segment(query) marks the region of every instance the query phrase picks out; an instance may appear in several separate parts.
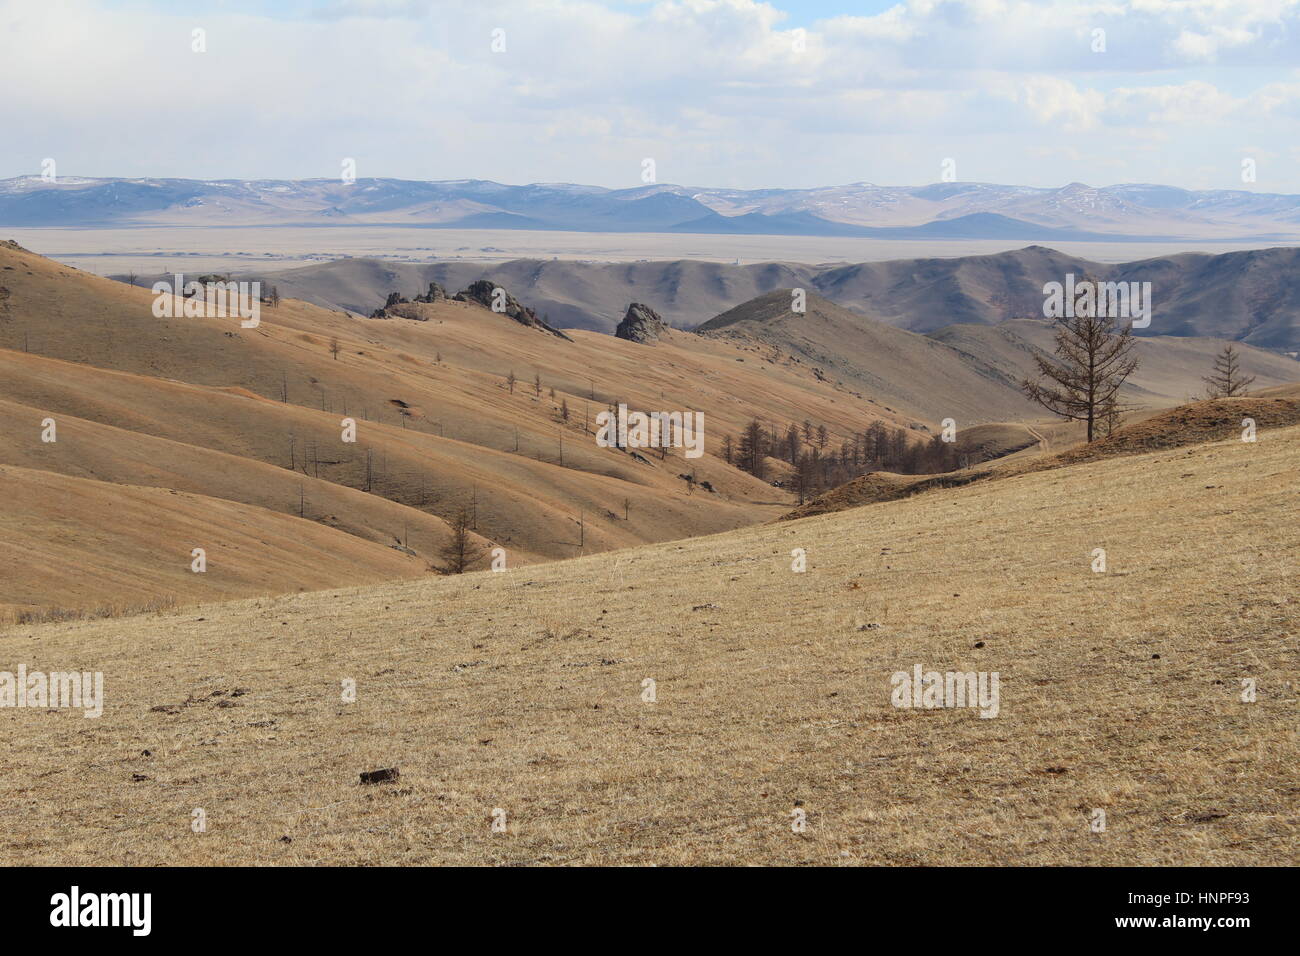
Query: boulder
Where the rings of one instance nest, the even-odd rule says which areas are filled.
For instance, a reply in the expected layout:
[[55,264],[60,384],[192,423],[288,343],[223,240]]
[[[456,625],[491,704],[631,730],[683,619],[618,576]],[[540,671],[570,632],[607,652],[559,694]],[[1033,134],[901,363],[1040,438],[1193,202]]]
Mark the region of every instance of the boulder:
[[668,326],[652,308],[640,303],[630,303],[624,317],[615,330],[615,337],[643,344],[654,343],[668,330]]

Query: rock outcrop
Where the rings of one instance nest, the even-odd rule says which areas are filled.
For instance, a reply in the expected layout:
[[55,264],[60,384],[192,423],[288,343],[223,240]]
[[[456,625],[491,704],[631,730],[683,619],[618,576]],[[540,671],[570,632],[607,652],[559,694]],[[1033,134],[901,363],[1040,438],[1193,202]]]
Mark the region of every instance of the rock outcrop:
[[668,330],[668,326],[652,308],[640,303],[630,303],[624,317],[615,330],[616,337],[643,344],[654,343]]
[[[568,341],[573,340],[563,332],[551,326],[531,309],[523,305],[503,289],[489,280],[479,280],[450,298],[456,301],[476,304],[500,313],[523,325],[547,332]],[[431,281],[426,292],[408,300],[398,292],[390,292],[384,305],[371,313],[370,318],[375,319],[405,318],[420,321],[428,321],[428,316],[417,306],[448,301],[447,291],[438,283]]]
[[480,305],[504,315],[521,324],[542,330],[572,342],[569,336],[540,319],[533,310],[523,305],[501,287],[488,280],[478,280],[454,296],[454,300],[473,303]]
[[370,314],[370,318],[375,319],[384,319],[394,317],[389,311],[401,304],[409,304],[409,300],[402,296],[397,292],[392,292],[388,296],[384,306],[380,307]]
[[448,300],[445,291],[437,282],[431,282],[428,290],[424,295],[417,294],[414,298],[409,300],[397,292],[390,293],[384,305],[370,314],[371,319],[385,319],[402,318],[418,321],[428,321],[428,316],[415,306]]
[[443,287],[436,282],[431,281],[427,292],[423,295],[416,295],[412,301],[416,303],[424,303],[429,304],[447,300],[448,297]]

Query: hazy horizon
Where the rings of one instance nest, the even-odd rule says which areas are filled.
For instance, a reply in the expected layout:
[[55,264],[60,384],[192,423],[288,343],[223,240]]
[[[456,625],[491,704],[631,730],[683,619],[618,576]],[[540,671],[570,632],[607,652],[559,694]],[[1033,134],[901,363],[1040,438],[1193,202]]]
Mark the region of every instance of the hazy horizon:
[[[356,182],[388,181],[438,184],[487,183],[510,187],[548,186],[568,186],[613,191],[653,187],[743,192],[749,193],[770,191],[793,192],[843,189],[857,187],[903,190],[915,190],[935,186],[987,186],[1050,192],[1078,185],[1100,190],[1139,186],[1180,189],[1190,192],[1237,191],[1259,195],[1300,196],[1300,184],[1295,192],[1273,192],[1229,186],[1203,189],[1183,187],[1166,182],[1141,181],[1090,182],[1078,180],[1042,185],[986,180],[936,180],[913,183],[898,183],[861,180],[850,182],[830,182],[807,186],[760,185],[739,187],[711,183],[664,181],[609,186],[572,179],[504,181],[485,177],[417,178],[376,174],[358,177]],[[197,176],[191,175],[135,176],[107,173],[58,172],[58,185],[80,181],[132,181],[165,180],[210,183],[333,183],[339,180],[338,176],[273,177]],[[19,180],[43,180],[39,171],[0,177],[0,182]]]

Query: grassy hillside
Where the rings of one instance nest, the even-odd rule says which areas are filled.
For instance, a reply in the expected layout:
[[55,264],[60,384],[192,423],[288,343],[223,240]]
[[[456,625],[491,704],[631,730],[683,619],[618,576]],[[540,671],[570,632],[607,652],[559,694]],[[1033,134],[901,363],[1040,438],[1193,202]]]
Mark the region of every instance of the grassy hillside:
[[769,350],[783,361],[809,366],[830,381],[840,381],[869,398],[933,422],[951,416],[968,423],[986,423],[1033,415],[1033,405],[1020,393],[1013,380],[971,364],[954,348],[930,338],[872,321],[815,294],[806,294],[804,314],[793,313],[791,289],[768,293],[705,322],[696,329],[699,334]]
[[[701,324],[696,332],[758,349],[786,363],[811,367],[819,374],[887,407],[933,422],[952,416],[960,428],[1042,416],[1044,410],[1024,397],[1019,383],[1038,374],[1034,357],[1054,352],[1053,331],[1049,323],[1021,320],[996,326],[954,325],[923,336],[865,318],[813,293],[806,296],[806,314],[791,311],[791,289],[763,295]],[[1120,395],[1124,401],[1139,407],[1164,407],[1185,402],[1204,391],[1203,376],[1207,375],[1223,341],[1159,336],[1138,339],[1134,352],[1141,364]],[[1256,376],[1256,389],[1300,380],[1300,362],[1248,346],[1240,346],[1243,374]]]
[[[0,464],[99,482],[98,505],[81,517],[110,551],[126,532],[111,522],[117,486],[173,489],[310,521],[382,547],[378,565],[360,559],[373,549],[351,549],[358,565],[315,580],[316,587],[366,582],[392,564],[391,545],[408,546],[422,571],[440,563],[449,523],[462,507],[472,510],[478,543],[504,546],[511,566],[732,529],[771,518],[788,508],[792,496],[732,467],[720,458],[722,440],[756,416],[773,427],[811,419],[839,441],[880,419],[898,428],[914,420],[863,401],[798,366],[780,366],[732,345],[676,333],[651,346],[575,331],[572,341],[545,334],[471,303],[447,302],[407,307],[413,318],[363,319],[289,299],[263,308],[260,328],[243,329],[236,318],[155,318],[151,291],[89,275],[0,243],[0,282],[8,291],[0,323],[0,425],[11,438],[0,447]],[[639,457],[595,444],[595,414],[617,400],[639,410],[693,410],[705,413],[705,456],[686,460],[680,448]],[[107,601],[114,595],[18,564],[0,590],[0,605],[33,611]],[[151,558],[131,572],[144,600],[186,601],[212,598],[211,583],[155,574]],[[258,594],[298,589],[303,582],[271,564],[260,579]],[[45,513],[11,514],[35,539],[56,533]],[[343,417],[357,420],[356,443],[342,442]],[[58,442],[42,442],[42,420],[58,423]],[[158,561],[168,567],[177,544],[164,537]],[[67,559],[92,565],[104,560],[97,550]]]
[[[136,608],[173,604],[180,595],[186,600],[218,600],[291,591],[318,590],[343,583],[364,584],[419,576],[427,572],[427,564],[405,553],[318,523],[225,500],[160,488],[113,484],[3,465],[0,471],[0,578],[3,582],[0,621],[88,614],[118,615]],[[207,568],[201,573],[192,570],[194,548],[204,549]]]
[[[10,665],[103,671],[108,705],[97,722],[73,712],[5,709],[0,771],[12,794],[0,807],[0,859],[9,864],[417,863],[1162,864],[1295,865],[1297,856],[1295,682],[1298,426],[1258,436],[1081,463],[830,515],[513,570],[224,604],[121,620],[8,627],[0,631],[0,652]],[[909,710],[890,706],[890,675],[914,667],[1000,673],[1000,715],[985,720],[969,709]],[[397,766],[395,784],[360,785],[359,772]],[[791,571],[793,548],[806,549],[807,572]],[[1094,548],[1107,549],[1108,571],[1091,570]],[[206,811],[207,833],[190,830],[195,808]],[[791,832],[793,810],[806,812],[807,832]],[[1108,815],[1105,833],[1089,832],[1096,809]],[[491,832],[494,809],[506,812],[507,832]],[[356,680],[356,702],[341,701],[343,680]],[[1256,702],[1242,702],[1245,678],[1257,683]],[[644,679],[655,680],[656,703],[642,701]]]

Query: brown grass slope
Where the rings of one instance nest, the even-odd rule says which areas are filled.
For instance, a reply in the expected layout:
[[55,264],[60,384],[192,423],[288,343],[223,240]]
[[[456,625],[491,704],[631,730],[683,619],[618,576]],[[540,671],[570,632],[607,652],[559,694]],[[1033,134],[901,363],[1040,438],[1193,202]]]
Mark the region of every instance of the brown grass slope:
[[[697,332],[775,351],[783,361],[801,363],[885,406],[934,423],[951,416],[960,427],[1037,417],[1043,410],[1024,397],[1019,383],[1038,374],[1035,358],[1053,353],[1053,332],[1050,323],[1021,320],[996,326],[952,325],[928,335],[919,335],[876,322],[809,292],[806,315],[792,313],[790,290],[781,290],[752,300],[699,326]],[[1139,338],[1134,351],[1142,363],[1120,395],[1123,401],[1139,407],[1163,407],[1184,402],[1204,392],[1203,379],[1224,343],[1218,340],[1158,336]],[[1300,381],[1300,362],[1248,346],[1239,346],[1243,374],[1256,376],[1256,387],[1261,388]]]
[[[289,299],[277,309],[263,308],[261,328],[244,331],[234,319],[154,319],[150,292],[74,271],[35,255],[0,247],[1,276],[11,290],[9,319],[0,324],[0,347],[102,367],[196,384],[238,388],[278,401],[287,385],[288,403],[349,413],[497,447],[512,446],[516,426],[531,457],[537,445],[553,447],[559,398],[565,398],[580,421],[584,401],[594,414],[604,403],[624,399],[634,408],[690,408],[705,411],[715,440],[755,415],[780,422],[810,416],[843,433],[877,417],[902,422],[818,381],[808,370],[775,368],[722,343],[704,343],[686,335],[648,347],[592,334],[568,343],[523,327],[476,305],[454,302],[413,308],[428,321],[358,319]],[[513,369],[520,382],[515,396],[500,400],[505,376]],[[626,454],[602,449],[606,468],[626,467]],[[531,399],[533,374],[541,374],[546,393],[543,402]],[[328,341],[337,336],[342,346],[339,361],[331,361]],[[409,406],[401,415],[394,398]]]
[[949,416],[968,423],[1001,421],[1033,415],[1033,407],[1011,382],[971,365],[957,351],[934,339],[875,322],[810,292],[805,295],[806,313],[793,313],[791,290],[777,290],[715,317],[697,328],[697,333],[776,351],[782,361],[810,366],[831,381],[841,381],[876,403],[934,423]]
[[[1263,431],[1257,444],[1230,440],[1079,464],[821,517],[516,570],[226,604],[121,621],[76,622],[0,629],[4,666],[103,671],[107,701],[103,717],[86,721],[79,712],[2,709],[0,861],[11,864],[615,863],[1295,865],[1297,856],[1295,660],[1300,427]],[[914,667],[1000,673],[1001,715],[983,720],[970,710],[899,710],[890,705],[890,674]],[[397,766],[396,785],[361,786],[358,772]],[[1091,551],[1106,548],[1110,571],[1091,572]],[[791,572],[791,549],[807,550],[808,572]],[[357,681],[356,703],[340,701],[341,680]],[[807,833],[791,832],[794,808],[807,812]],[[208,814],[205,834],[190,830],[195,807]],[[1094,809],[1107,813],[1105,833],[1089,832]],[[507,832],[491,832],[493,809],[506,812]],[[1242,701],[1242,679],[1256,681],[1258,700]],[[657,703],[642,701],[644,679],[655,680]]]
[[[313,590],[419,576],[427,570],[422,562],[396,550],[311,522],[232,502],[173,490],[114,484],[0,464],[0,581],[4,581],[0,620],[103,608],[113,614],[135,606],[232,599],[285,591]],[[201,574],[191,569],[193,548],[204,549],[208,568]]]
[[[38,423],[46,417],[43,409],[0,400],[0,429],[8,438],[3,458],[6,464],[114,484],[170,489],[230,501],[306,519],[385,546],[405,545],[429,562],[436,557],[449,535],[446,523],[434,514],[341,484],[214,448],[223,444],[219,436],[208,439],[207,446],[110,426],[64,414],[57,415],[57,442],[43,443]],[[210,422],[218,419],[221,403],[212,401]],[[83,518],[91,526],[102,516],[89,511]]]
[[[385,545],[400,537],[427,563],[436,562],[448,519],[462,506],[476,511],[478,535],[508,549],[510,565],[736,528],[780,514],[790,497],[719,460],[720,440],[756,415],[774,425],[806,419],[826,424],[836,441],[882,417],[897,426],[907,421],[818,380],[808,369],[778,367],[725,343],[673,337],[650,347],[583,332],[569,342],[526,328],[476,305],[454,302],[412,308],[423,321],[359,319],[290,300],[263,310],[261,328],[241,329],[236,318],[155,319],[150,291],[90,276],[5,244],[0,247],[0,279],[10,291],[0,326],[0,412],[16,439],[0,446],[0,462],[114,482],[176,488],[297,516],[303,484],[306,517]],[[706,416],[706,456],[688,461],[678,449],[640,461],[621,451],[595,446],[594,414],[619,399],[641,410],[701,410]],[[40,423],[47,416],[67,426],[56,444],[39,443]],[[357,443],[340,441],[343,414],[358,420]],[[51,587],[43,603],[62,606],[76,596]],[[682,473],[710,483],[714,491],[691,490]],[[368,469],[370,494],[393,505],[364,502]],[[504,379],[513,370],[519,383],[511,394]],[[542,395],[534,394],[533,376],[543,379]],[[333,338],[341,344],[337,360],[329,352]]]
[[[569,502],[576,519],[579,509],[621,508],[624,497],[633,503],[631,523],[599,521],[588,530],[590,546],[639,543],[634,527],[652,534],[648,522],[657,510],[660,521],[746,523],[746,508],[703,494],[664,494],[682,483],[667,468],[681,460],[640,464],[621,456],[607,475],[593,472],[603,461],[574,433],[565,450],[565,465],[393,425],[358,421],[358,441],[351,445],[340,441],[339,415],[273,401],[254,395],[71,365],[31,356],[0,353],[0,365],[7,373],[7,391],[23,399],[22,440],[4,453],[22,463],[62,470],[92,466],[75,433],[52,445],[39,443],[39,421],[48,413],[58,422],[71,413],[102,425],[215,451],[283,469],[292,496],[267,495],[266,506],[298,508],[298,483],[317,474],[351,494],[364,485],[369,451],[373,490],[403,507],[414,528],[424,509],[452,510],[477,500],[481,530],[524,558],[568,556]],[[219,478],[232,494],[259,493],[263,479],[229,473],[234,463],[223,461]],[[413,540],[412,545],[427,555],[443,538]],[[152,480],[170,486],[167,457]],[[364,533],[383,537],[393,532],[391,520]],[[107,449],[129,458],[132,445],[119,441]],[[444,525],[440,516],[423,514],[431,529]],[[304,457],[315,451],[317,462],[302,473]],[[292,447],[300,471],[287,471]],[[359,522],[359,516],[348,511],[339,518]],[[326,504],[317,500],[312,507],[318,515]],[[639,508],[647,525],[635,520]]]

